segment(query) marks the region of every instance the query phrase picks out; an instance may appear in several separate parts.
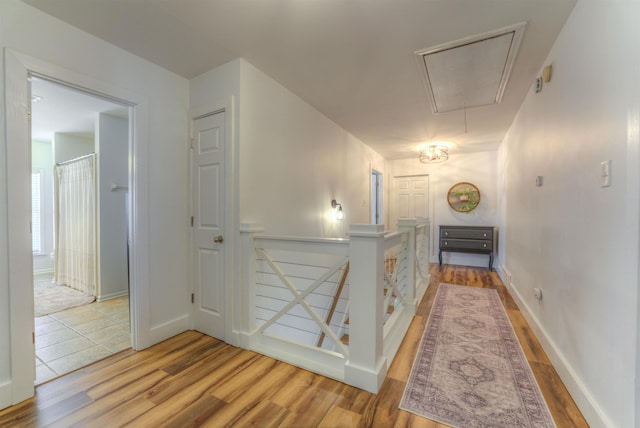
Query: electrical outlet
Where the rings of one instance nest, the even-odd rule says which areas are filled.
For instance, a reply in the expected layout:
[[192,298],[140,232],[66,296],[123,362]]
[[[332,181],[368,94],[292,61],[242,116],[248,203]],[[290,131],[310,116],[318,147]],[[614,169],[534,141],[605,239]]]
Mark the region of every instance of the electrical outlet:
[[538,77],[535,82],[535,91],[536,93],[540,93],[542,91],[543,87],[543,81],[541,77]]

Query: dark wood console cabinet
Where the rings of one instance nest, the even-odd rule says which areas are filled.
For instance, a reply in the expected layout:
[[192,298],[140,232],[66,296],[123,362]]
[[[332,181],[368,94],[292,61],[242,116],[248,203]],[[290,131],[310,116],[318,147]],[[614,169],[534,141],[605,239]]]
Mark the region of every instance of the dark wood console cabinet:
[[442,264],[442,251],[465,253],[489,254],[489,270],[492,270],[494,256],[497,252],[497,227],[469,226],[446,226],[440,225],[439,242],[439,263]]

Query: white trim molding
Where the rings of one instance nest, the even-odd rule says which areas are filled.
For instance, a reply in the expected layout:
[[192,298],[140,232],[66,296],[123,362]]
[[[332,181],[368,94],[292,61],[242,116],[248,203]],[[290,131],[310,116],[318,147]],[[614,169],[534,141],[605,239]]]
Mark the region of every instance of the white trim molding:
[[[33,75],[127,105],[130,110],[129,184],[131,203],[130,217],[131,297],[132,343],[134,349],[144,349],[152,344],[149,316],[148,259],[149,244],[148,221],[149,216],[148,189],[149,176],[148,99],[142,95],[9,49],[4,49],[4,68],[5,90],[4,97],[7,108],[5,112],[6,138],[3,143],[6,149],[7,181],[6,193],[8,209],[5,227],[9,230],[8,253],[2,253],[0,263],[11,267],[8,277],[8,290],[11,297],[10,308],[21,308],[10,310],[10,345],[13,403],[19,402],[33,395],[34,366],[35,354],[32,338],[33,329],[33,296],[29,289],[18,285],[32,280],[32,256],[29,223],[30,202],[22,201],[30,193],[25,191],[26,175],[31,173],[31,166],[29,161],[28,76]],[[10,254],[12,260],[9,266],[7,259]]]

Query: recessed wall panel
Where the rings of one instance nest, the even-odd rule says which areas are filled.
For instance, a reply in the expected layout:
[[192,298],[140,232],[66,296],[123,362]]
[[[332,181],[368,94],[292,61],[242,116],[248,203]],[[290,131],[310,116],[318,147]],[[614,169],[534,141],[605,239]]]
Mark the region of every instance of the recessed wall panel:
[[217,276],[220,271],[221,254],[219,250],[200,249],[199,258],[200,267],[199,272],[200,309],[215,313],[220,313],[222,301],[220,286],[221,282]]
[[198,179],[199,205],[199,210],[198,214],[199,224],[201,228],[209,228],[220,227],[220,207],[217,202],[221,200],[219,194],[220,164],[211,164],[198,167]]
[[220,149],[220,129],[216,127],[204,130],[202,130],[199,134],[198,152],[201,154],[209,153],[217,151]]

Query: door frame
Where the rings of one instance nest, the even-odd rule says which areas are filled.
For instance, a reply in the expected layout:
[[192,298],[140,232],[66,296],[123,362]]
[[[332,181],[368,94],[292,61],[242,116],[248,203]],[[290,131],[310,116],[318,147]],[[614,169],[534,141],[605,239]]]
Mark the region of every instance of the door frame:
[[149,300],[148,285],[148,258],[149,238],[146,225],[149,216],[147,184],[149,175],[148,160],[149,141],[148,134],[148,99],[144,96],[6,48],[3,52],[6,108],[4,120],[6,127],[6,157],[0,161],[7,168],[6,187],[0,185],[0,197],[4,197],[7,202],[6,218],[0,218],[8,227],[7,248],[0,250],[0,268],[8,273],[7,277],[9,296],[10,381],[0,386],[0,404],[15,404],[34,395],[35,362],[34,335],[34,307],[32,287],[26,287],[20,284],[33,284],[31,244],[29,186],[25,179],[31,175],[30,122],[30,98],[28,78],[33,75],[129,106],[129,167],[130,211],[128,220],[130,227],[130,303],[132,347],[137,350],[150,346]]
[[[385,224],[386,219],[384,215],[384,177],[383,173],[372,167],[370,167],[370,180],[371,184],[370,195],[370,215],[372,224]],[[375,175],[378,186],[374,191],[373,187],[373,176]],[[375,222],[373,217],[374,208],[379,217]]]
[[[242,295],[241,284],[236,286],[236,279],[242,277],[236,262],[239,258],[240,247],[236,244],[241,240],[238,225],[239,200],[237,196],[239,187],[238,167],[239,163],[238,145],[236,140],[237,134],[237,120],[238,106],[234,96],[229,96],[198,107],[192,108],[189,113],[190,125],[188,167],[188,174],[189,214],[193,215],[194,192],[193,179],[193,151],[191,147],[191,140],[194,136],[194,122],[199,118],[225,112],[224,124],[225,128],[224,137],[225,186],[223,199],[225,204],[224,211],[225,221],[223,234],[224,238],[223,255],[225,268],[224,279],[224,327],[225,341],[235,346],[240,346],[240,333],[237,326],[242,325],[241,319],[242,315],[236,308],[235,303],[239,301]],[[190,293],[195,293],[196,284],[195,273],[194,229],[192,226],[190,234],[190,253],[189,268]],[[190,315],[190,329],[195,327],[195,305],[192,304]]]

